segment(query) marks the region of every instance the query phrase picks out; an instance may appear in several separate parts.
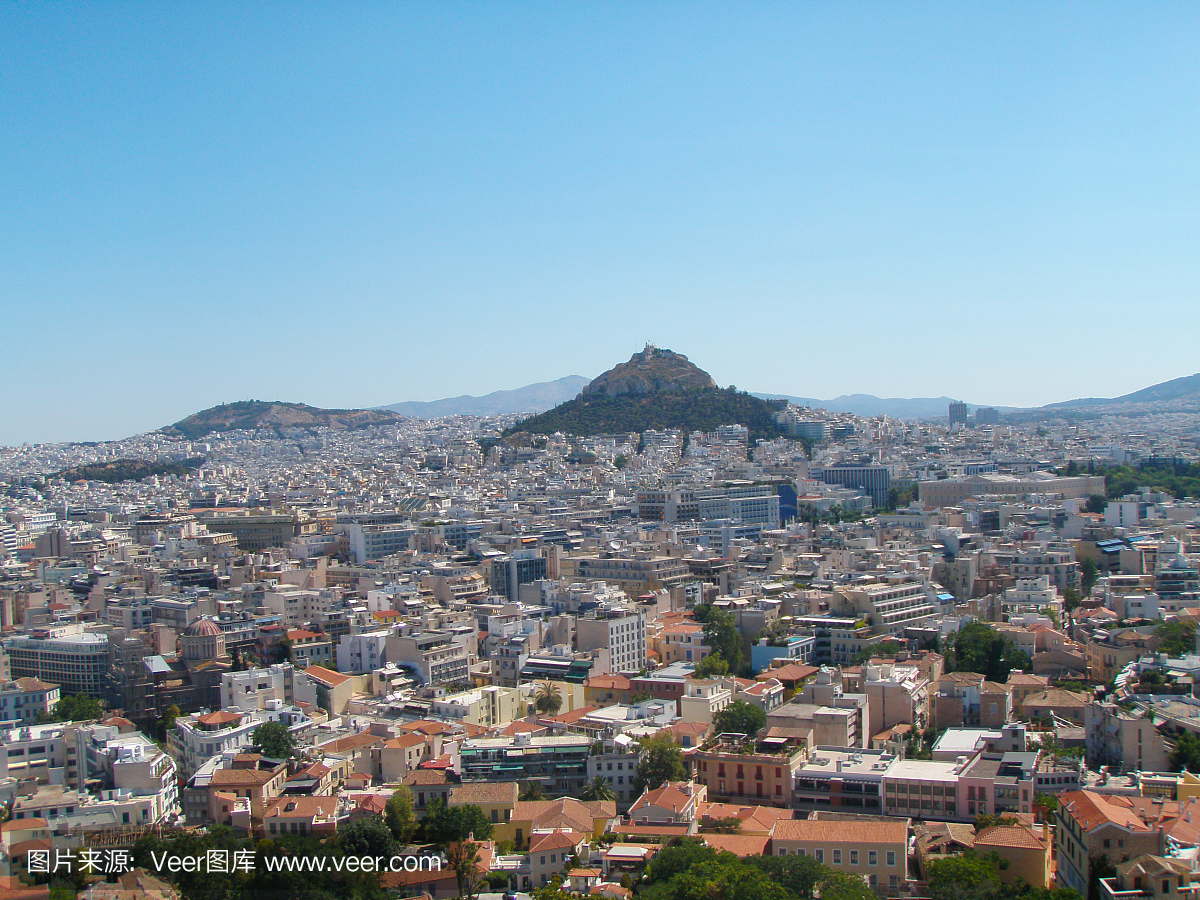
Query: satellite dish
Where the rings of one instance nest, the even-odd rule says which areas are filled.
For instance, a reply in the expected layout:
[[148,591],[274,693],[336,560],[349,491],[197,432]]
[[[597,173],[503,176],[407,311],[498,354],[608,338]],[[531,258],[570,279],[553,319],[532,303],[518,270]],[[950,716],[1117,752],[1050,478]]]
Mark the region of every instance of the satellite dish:
[[623,545],[620,541],[615,540],[611,541],[609,545],[611,550],[616,551],[621,550]]

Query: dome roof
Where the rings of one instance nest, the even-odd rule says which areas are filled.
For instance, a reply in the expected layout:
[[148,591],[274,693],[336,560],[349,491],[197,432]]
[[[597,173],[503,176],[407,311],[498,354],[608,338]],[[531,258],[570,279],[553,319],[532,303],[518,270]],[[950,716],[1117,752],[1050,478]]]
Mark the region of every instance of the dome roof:
[[200,618],[195,621],[188,627],[184,633],[187,636],[219,636],[222,632],[218,625],[210,619],[206,618]]

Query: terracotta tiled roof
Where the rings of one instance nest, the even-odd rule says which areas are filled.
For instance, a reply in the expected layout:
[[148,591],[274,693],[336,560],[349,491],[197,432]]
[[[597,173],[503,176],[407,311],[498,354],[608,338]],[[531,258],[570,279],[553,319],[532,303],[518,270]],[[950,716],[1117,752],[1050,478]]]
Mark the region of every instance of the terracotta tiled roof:
[[1044,850],[1047,844],[1041,835],[1029,828],[1017,825],[1003,826],[990,827],[977,835],[974,842],[974,847],[999,847]]
[[763,855],[771,839],[770,835],[722,834],[703,834],[703,839],[711,847],[718,851],[728,851],[741,858]]
[[1066,808],[1085,832],[1090,832],[1103,825],[1110,824],[1119,825],[1133,831],[1146,832],[1151,830],[1140,817],[1129,808],[1114,803],[1107,797],[1090,791],[1082,790],[1065,792],[1059,796],[1059,804]]
[[848,843],[907,843],[908,822],[903,819],[879,821],[855,821],[839,820],[835,822],[820,820],[800,820],[792,819],[778,822],[775,827],[773,837],[775,841],[818,842],[838,841]]
[[318,665],[314,665],[305,669],[304,673],[318,680],[335,687],[340,685],[351,679],[350,675],[343,674]]
[[480,782],[457,785],[451,789],[449,797],[449,805],[484,804],[510,804],[516,806],[520,786],[515,782]]

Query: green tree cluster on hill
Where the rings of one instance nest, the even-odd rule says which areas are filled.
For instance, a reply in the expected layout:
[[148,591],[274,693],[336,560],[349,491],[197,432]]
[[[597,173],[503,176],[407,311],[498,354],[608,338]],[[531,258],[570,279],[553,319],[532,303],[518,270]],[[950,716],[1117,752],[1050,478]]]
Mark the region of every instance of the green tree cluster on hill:
[[205,463],[205,457],[193,457],[180,462],[151,462],[146,460],[126,459],[78,466],[58,472],[58,476],[71,481],[82,480],[93,481],[110,484],[116,484],[126,481],[137,481],[153,476],[175,475],[181,477],[189,474]]
[[1029,656],[1011,641],[983,623],[978,622],[968,625],[948,638],[946,656],[946,670],[982,673],[990,682],[1004,683],[1012,669],[1028,670],[1031,664]]
[[1117,499],[1136,491],[1141,487],[1148,487],[1168,493],[1178,499],[1189,497],[1200,497],[1200,463],[1189,463],[1181,461],[1158,461],[1137,467],[1126,464],[1116,467],[1099,469],[1097,474],[1104,474],[1107,499]]
[[772,418],[776,409],[768,402],[732,388],[708,388],[612,397],[598,396],[582,396],[515,424],[503,433],[504,438],[519,433],[548,435],[557,432],[584,436],[605,433],[671,429],[711,432],[721,425],[741,424],[747,427],[752,441],[777,437],[782,433]]

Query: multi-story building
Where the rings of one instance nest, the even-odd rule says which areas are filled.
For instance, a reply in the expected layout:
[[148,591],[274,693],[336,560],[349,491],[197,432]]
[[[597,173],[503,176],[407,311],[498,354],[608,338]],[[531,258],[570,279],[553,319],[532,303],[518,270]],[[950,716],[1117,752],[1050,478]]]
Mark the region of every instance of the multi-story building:
[[5,642],[13,678],[29,677],[58,685],[65,695],[81,693],[100,698],[106,697],[107,687],[105,677],[108,667],[108,643],[106,634],[84,632],[80,624],[43,629],[36,629],[26,635],[16,635]]
[[517,600],[519,585],[528,584],[547,578],[548,559],[535,549],[516,550],[512,555],[493,559],[491,565],[491,581],[493,593],[511,600]]
[[1152,824],[1130,805],[1116,803],[1113,798],[1085,790],[1065,792],[1059,796],[1056,815],[1055,844],[1058,883],[1085,895],[1089,889],[1092,860],[1105,856],[1110,864],[1119,864],[1144,854],[1161,855],[1165,849],[1165,836],[1160,825]]
[[891,485],[891,469],[887,466],[861,464],[839,463],[819,469],[814,468],[811,473],[825,483],[859,490],[870,496],[873,505],[878,508],[887,507]]
[[707,787],[709,796],[716,800],[738,803],[753,803],[761,805],[790,806],[795,773],[801,768],[805,755],[804,750],[789,743],[768,738],[756,742],[735,738],[718,740],[697,750],[692,759],[692,769],[695,780]]
[[935,729],[974,725],[986,728],[1000,729],[1010,720],[1012,707],[1011,696],[1006,686],[988,682],[982,674],[965,672],[956,672],[942,675],[930,699],[932,710],[932,724]]
[[41,717],[49,715],[60,698],[60,689],[58,685],[46,683],[34,678],[25,677],[4,683],[0,688],[0,727],[9,726],[13,724],[35,724]]
[[872,889],[891,894],[898,892],[907,882],[908,819],[860,818],[817,813],[818,818],[784,820],[776,823],[770,845],[772,856],[807,856],[832,869],[863,878]]
[[202,714],[195,714],[177,719],[174,730],[168,733],[168,751],[176,762],[184,778],[188,778],[208,758],[252,745],[252,734],[258,726],[267,722],[282,722],[296,735],[303,735],[313,723],[299,708],[276,701],[268,701],[264,709],[236,710],[223,710]]
[[1121,771],[1167,771],[1169,767],[1169,754],[1163,736],[1155,725],[1154,718],[1143,709],[1126,711],[1110,701],[1093,701],[1083,709],[1088,764],[1097,769],[1105,765]]
[[909,724],[919,729],[924,729],[928,714],[928,680],[922,676],[918,666],[898,664],[868,665],[863,667],[861,691],[868,697],[868,733],[872,737],[901,724]]
[[865,618],[874,635],[903,633],[906,628],[919,627],[933,621],[939,615],[928,587],[920,582],[906,582],[870,584],[859,588],[840,589],[838,593],[843,599],[843,615],[850,610]]
[[291,663],[282,663],[267,667],[224,673],[221,680],[220,693],[221,709],[226,710],[239,710],[264,709],[272,701],[290,705],[295,701],[294,684],[295,669]]
[[388,634],[385,650],[388,663],[413,671],[422,684],[434,684],[449,685],[467,681],[469,677],[468,655],[465,646],[454,632],[439,630],[406,632],[405,626],[401,626]]
[[387,629],[377,629],[371,631],[342,635],[337,648],[337,669],[343,673],[360,674],[369,673],[381,667],[384,663],[388,633]]
[[385,559],[390,556],[410,550],[416,535],[416,530],[410,523],[364,524],[356,522],[344,525],[354,562],[361,565],[369,561]]
[[460,754],[463,781],[533,781],[538,783],[546,794],[556,796],[578,796],[586,784],[588,761],[593,741],[590,737],[582,735],[531,736],[525,733],[507,737],[467,739],[462,742]]
[[238,549],[253,552],[275,547],[285,547],[301,533],[301,522],[293,515],[209,515],[200,519],[211,533],[231,534],[236,538]]
[[581,650],[605,649],[609,651],[610,671],[618,673],[635,673],[647,668],[646,618],[644,613],[623,608],[593,609],[577,619],[576,626],[576,647]]
[[1035,472],[1022,476],[994,473],[982,473],[961,477],[919,482],[919,495],[926,508],[940,508],[960,505],[970,497],[991,495],[1017,497],[1028,495],[1057,495],[1067,499],[1087,497],[1093,494],[1105,495],[1105,484],[1103,476],[1056,476],[1042,472]]
[[583,579],[602,581],[614,584],[629,592],[640,592],[646,589],[670,588],[692,580],[691,571],[685,561],[678,558],[653,556],[647,552],[631,555],[612,555],[596,557],[582,557],[575,561],[576,576]]

